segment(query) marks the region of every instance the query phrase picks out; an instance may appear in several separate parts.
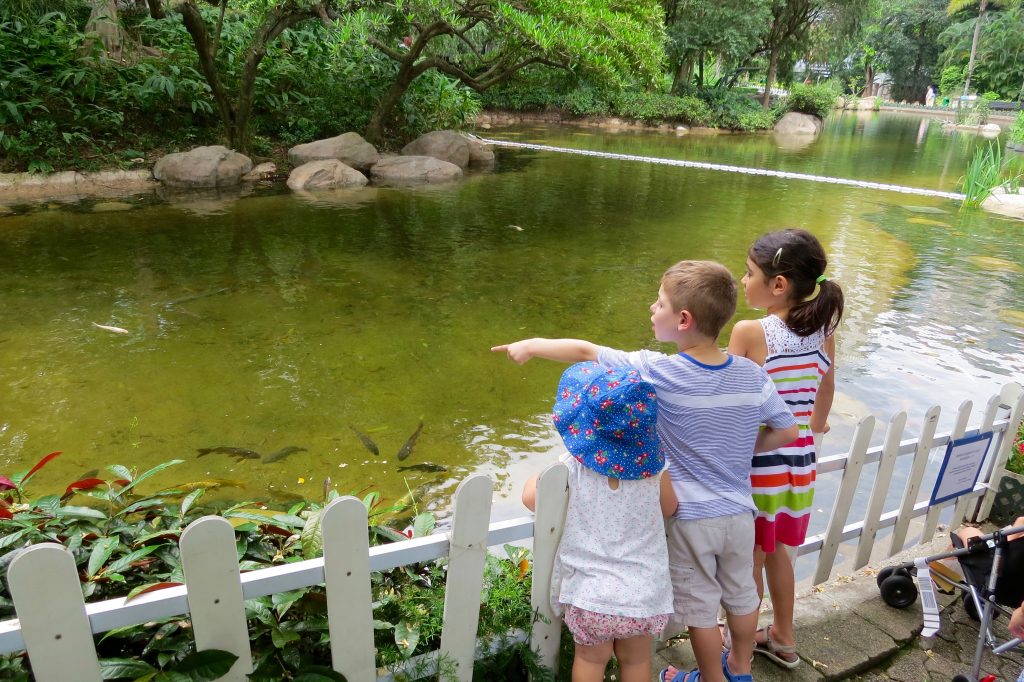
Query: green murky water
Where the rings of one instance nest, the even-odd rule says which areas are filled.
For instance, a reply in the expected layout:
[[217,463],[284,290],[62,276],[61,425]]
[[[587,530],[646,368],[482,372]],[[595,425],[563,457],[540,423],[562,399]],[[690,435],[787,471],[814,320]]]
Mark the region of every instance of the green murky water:
[[[57,491],[85,471],[117,463],[143,468],[174,458],[186,462],[160,475],[154,485],[209,479],[237,480],[224,494],[249,500],[320,494],[326,476],[342,493],[373,487],[394,499],[410,488],[442,507],[460,479],[473,470],[494,474],[498,482],[497,514],[512,515],[521,480],[555,458],[558,442],[547,416],[561,367],[538,360],[521,368],[489,352],[490,345],[532,335],[579,336],[622,347],[653,347],[647,309],[664,268],[683,257],[719,259],[740,275],[747,245],[763,231],[801,225],[819,234],[832,256],[830,274],[846,287],[849,308],[839,338],[839,374],[830,450],[840,450],[860,416],[909,409],[913,429],[929,404],[943,404],[945,430],[962,399],[983,400],[1007,380],[1024,376],[1024,288],[1016,265],[1024,224],[976,212],[960,214],[952,202],[886,192],[595,158],[500,149],[496,168],[451,186],[416,190],[370,189],[305,198],[266,192],[231,201],[131,200],[131,210],[93,212],[94,202],[0,216],[0,383],[0,474],[22,470],[53,449],[65,452],[32,485],[37,493]],[[941,135],[937,124],[897,114],[831,118],[821,139],[805,145],[767,135],[703,137],[546,127],[487,131],[491,137],[601,150],[771,168],[952,190],[978,140]],[[287,446],[307,448],[271,464],[214,454],[197,459],[197,448],[237,446],[268,454]],[[411,457],[400,464],[395,455],[422,419],[424,425]],[[377,457],[365,448],[352,427],[366,433],[380,448]],[[399,464],[446,466],[446,472],[398,470]],[[123,327],[127,336],[98,329],[93,323]],[[758,315],[742,306],[736,319]]]

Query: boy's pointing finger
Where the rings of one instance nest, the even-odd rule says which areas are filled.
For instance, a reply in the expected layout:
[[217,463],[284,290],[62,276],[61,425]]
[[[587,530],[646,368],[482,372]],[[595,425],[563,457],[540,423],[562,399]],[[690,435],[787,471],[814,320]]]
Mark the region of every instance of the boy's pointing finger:
[[507,352],[510,344],[505,344],[491,347],[491,352]]

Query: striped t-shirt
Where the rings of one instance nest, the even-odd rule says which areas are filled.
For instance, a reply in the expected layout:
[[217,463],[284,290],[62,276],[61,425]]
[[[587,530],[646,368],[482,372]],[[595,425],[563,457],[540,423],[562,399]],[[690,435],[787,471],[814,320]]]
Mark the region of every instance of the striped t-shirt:
[[751,457],[760,425],[764,423],[773,428],[788,428],[796,422],[763,368],[748,359],[730,355],[725,363],[713,366],[700,363],[684,353],[669,355],[646,350],[627,352],[600,347],[597,362],[607,366],[629,366],[639,370],[643,379],[656,387],[658,402],[658,433],[665,450],[669,474],[680,503],[674,516],[679,519],[700,519],[755,511],[750,484]]

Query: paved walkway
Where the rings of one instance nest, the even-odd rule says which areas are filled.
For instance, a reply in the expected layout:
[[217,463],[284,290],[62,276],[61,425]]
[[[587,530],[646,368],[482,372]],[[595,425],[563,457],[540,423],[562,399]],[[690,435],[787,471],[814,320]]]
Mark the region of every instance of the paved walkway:
[[[942,532],[929,544],[912,549],[877,566],[872,565],[851,576],[843,576],[798,596],[796,607],[796,633],[803,664],[792,670],[781,669],[762,656],[754,656],[753,675],[755,682],[826,682],[834,680],[852,680],[862,682],[950,682],[956,674],[970,675],[978,634],[977,624],[966,616],[959,598],[938,595],[944,607],[940,632],[933,638],[921,638],[922,621],[920,599],[904,611],[887,606],[880,597],[875,578],[881,566],[944,552],[948,536]],[[1019,648],[997,657],[987,651],[983,659],[982,672],[995,674],[1000,682],[1015,682],[1024,664],[1024,652]],[[660,647],[655,656],[655,673],[669,664],[686,670],[696,666],[689,644],[685,640]],[[1008,637],[1005,618],[1000,617],[993,629],[1002,642]],[[770,621],[770,614],[763,614],[762,623]]]

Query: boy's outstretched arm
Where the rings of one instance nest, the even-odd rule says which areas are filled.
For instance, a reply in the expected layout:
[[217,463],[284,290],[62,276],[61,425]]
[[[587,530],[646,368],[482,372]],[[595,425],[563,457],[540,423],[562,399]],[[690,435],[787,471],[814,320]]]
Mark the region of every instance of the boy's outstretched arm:
[[754,448],[754,453],[765,452],[775,450],[785,446],[796,440],[799,436],[799,430],[798,426],[794,424],[784,429],[774,429],[767,426],[759,431]]
[[523,364],[534,357],[569,363],[588,361],[596,361],[598,354],[598,346],[588,341],[575,339],[559,339],[531,338],[512,343],[495,346],[490,349],[494,352],[506,352],[509,358],[518,364]]

